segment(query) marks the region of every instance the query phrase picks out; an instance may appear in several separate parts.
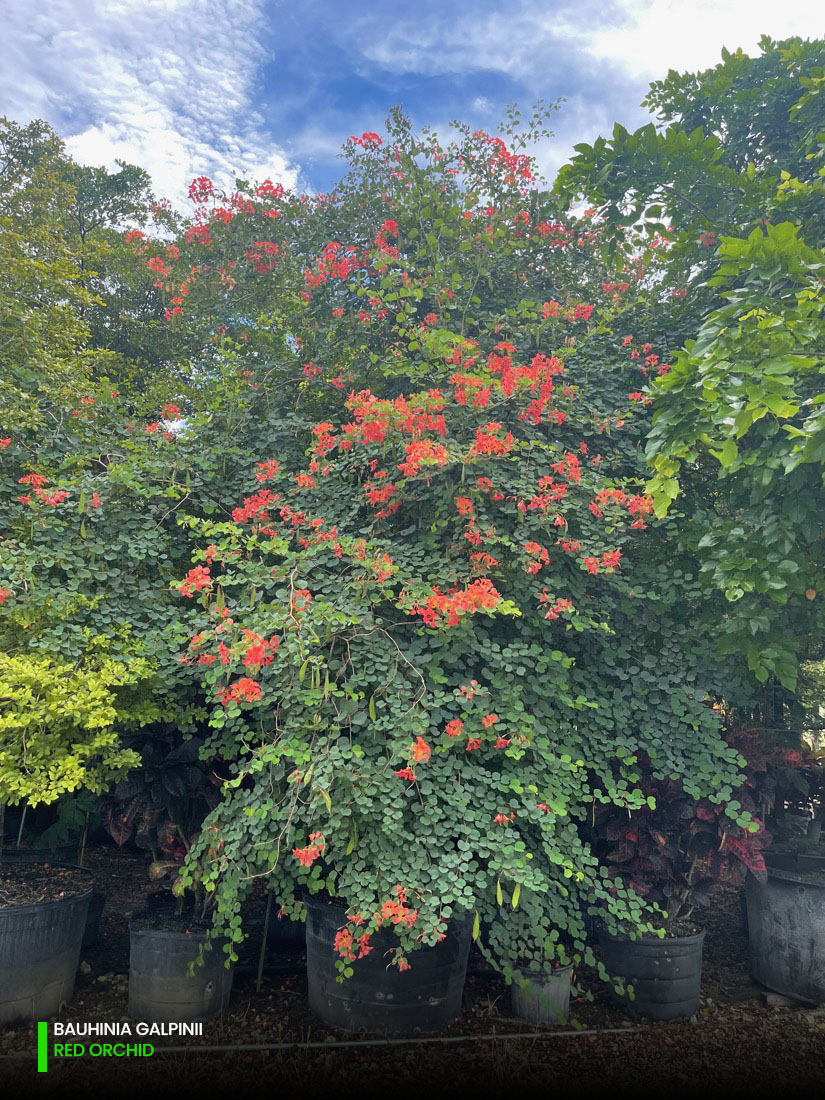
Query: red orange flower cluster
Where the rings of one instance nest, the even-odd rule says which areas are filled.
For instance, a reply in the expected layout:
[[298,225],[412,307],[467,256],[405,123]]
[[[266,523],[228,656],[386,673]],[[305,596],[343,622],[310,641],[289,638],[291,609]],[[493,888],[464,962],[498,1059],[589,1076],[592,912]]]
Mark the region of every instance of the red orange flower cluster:
[[258,682],[248,677],[241,677],[227,689],[218,690],[218,696],[221,703],[225,706],[234,701],[256,702],[261,699],[261,688]]
[[446,593],[435,587],[423,605],[416,604],[410,609],[409,614],[420,616],[426,625],[434,627],[441,625],[451,626],[457,624],[463,615],[492,610],[501,602],[501,595],[489,579],[483,577],[469,583],[466,588]]
[[195,592],[199,592],[205,589],[211,590],[213,582],[209,568],[199,565],[189,570],[185,579],[179,583],[177,587],[181,594],[189,598],[193,598]]
[[314,832],[309,834],[309,844],[302,848],[293,848],[293,854],[302,866],[309,866],[323,853],[325,846],[325,840],[322,832]]

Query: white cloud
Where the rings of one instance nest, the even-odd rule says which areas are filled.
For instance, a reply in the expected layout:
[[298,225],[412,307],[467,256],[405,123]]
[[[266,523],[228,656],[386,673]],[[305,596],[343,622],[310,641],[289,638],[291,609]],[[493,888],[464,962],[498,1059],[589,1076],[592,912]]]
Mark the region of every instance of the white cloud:
[[148,170],[159,194],[183,203],[190,178],[206,173],[230,188],[235,175],[280,180],[288,187],[297,184],[298,170],[266,134],[262,117],[255,111],[256,75],[267,56],[261,44],[265,28],[260,0],[43,0],[34,6],[30,0],[4,0],[4,37],[0,47],[0,111],[21,123],[37,117],[45,118],[66,140],[68,151],[82,163],[113,165],[116,157],[138,164]]
[[793,36],[820,37],[822,30],[822,0],[799,0],[783,5],[771,0],[615,0],[598,8],[584,0],[578,6],[557,0],[511,0],[497,9],[474,12],[472,19],[458,19],[446,9],[391,21],[382,32],[365,20],[357,20],[343,32],[366,59],[394,72],[426,76],[478,72],[500,73],[520,82],[532,92],[539,86],[562,83],[571,63],[582,70],[592,57],[613,64],[630,76],[641,80],[664,75],[668,69],[689,70],[714,66],[720,59],[721,46],[753,53],[763,33],[776,39]]
[[[434,14],[395,21],[383,35],[376,35],[374,25],[365,20],[352,25],[348,36],[366,59],[397,74],[435,75],[476,71],[499,72],[525,82],[543,69],[543,60],[536,49],[553,41],[553,35],[548,33],[544,4],[533,9],[529,4],[506,4],[506,10],[474,14],[471,19],[456,18],[455,13]],[[553,24],[558,31],[560,25],[557,20]]]
[[648,77],[663,77],[670,67],[680,72],[703,69],[719,64],[722,45],[732,51],[741,47],[745,53],[756,54],[759,40],[765,34],[775,39],[797,36],[804,38],[821,36],[823,24],[822,0],[796,0],[792,3],[778,4],[773,0],[646,0],[621,0],[620,25],[601,29],[591,28],[580,44],[594,57],[615,63],[630,73]]

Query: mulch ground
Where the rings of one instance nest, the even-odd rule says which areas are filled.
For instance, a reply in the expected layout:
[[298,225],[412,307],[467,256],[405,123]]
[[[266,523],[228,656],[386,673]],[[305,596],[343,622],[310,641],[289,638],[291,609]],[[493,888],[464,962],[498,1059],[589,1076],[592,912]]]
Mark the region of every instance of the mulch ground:
[[[47,1074],[35,1073],[35,1030],[29,1026],[0,1031],[0,1094],[11,1097],[46,1096],[75,1087],[83,1094],[96,1087],[114,1090],[117,1096],[141,1096],[164,1089],[186,1096],[217,1088],[311,1090],[334,1096],[386,1096],[388,1090],[420,1088],[456,1093],[540,1095],[554,1088],[573,1095],[601,1094],[675,1096],[702,1091],[760,1098],[791,1088],[820,1095],[825,1083],[825,1013],[801,1005],[768,1003],[749,975],[746,918],[741,890],[718,886],[712,907],[701,916],[706,929],[701,1010],[692,1018],[664,1023],[634,1020],[609,1002],[603,988],[586,974],[578,980],[595,998],[571,1004],[571,1024],[564,1035],[545,1036],[510,1014],[509,990],[474,951],[471,957],[463,1009],[457,1021],[434,1040],[400,1045],[341,1046],[355,1037],[327,1028],[308,1011],[303,957],[299,949],[270,951],[260,992],[256,992],[257,944],[247,943],[236,971],[230,1011],[221,1019],[204,1024],[204,1036],[181,1055],[162,1052],[178,1040],[155,1039],[152,1059],[51,1059]],[[59,1018],[68,1022],[128,1020],[129,919],[144,908],[151,888],[142,856],[102,846],[90,849],[87,862],[107,900],[101,923],[101,943],[83,950],[74,999]],[[319,1048],[293,1047],[264,1051],[199,1052],[196,1047],[262,1044],[319,1043]]]

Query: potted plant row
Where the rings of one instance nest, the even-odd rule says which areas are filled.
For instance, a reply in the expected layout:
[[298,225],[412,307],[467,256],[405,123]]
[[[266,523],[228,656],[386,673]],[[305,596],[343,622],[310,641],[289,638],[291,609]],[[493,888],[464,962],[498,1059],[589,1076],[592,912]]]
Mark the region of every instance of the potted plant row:
[[[44,657],[0,655],[0,820],[5,806],[34,806],[55,802],[62,793],[83,789],[97,793],[136,763],[135,755],[120,746],[114,729],[116,692],[133,682],[134,671],[110,661],[80,668]],[[57,863],[19,862],[0,865],[0,1025],[42,1019],[54,1014],[71,998],[93,887],[93,876],[86,870]]]

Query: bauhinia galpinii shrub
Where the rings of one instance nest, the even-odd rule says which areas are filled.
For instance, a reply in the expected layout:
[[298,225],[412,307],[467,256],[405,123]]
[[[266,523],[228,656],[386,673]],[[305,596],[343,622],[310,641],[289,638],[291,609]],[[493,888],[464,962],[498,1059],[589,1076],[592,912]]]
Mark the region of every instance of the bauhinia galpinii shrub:
[[242,939],[240,904],[253,879],[262,877],[286,911],[295,913],[296,890],[324,891],[348,910],[337,940],[342,974],[371,949],[370,936],[382,923],[395,925],[399,943],[391,962],[405,969],[416,947],[437,943],[453,918],[472,919],[499,965],[571,952],[587,956],[586,919],[601,918],[609,928],[647,928],[651,913],[637,894],[600,865],[586,838],[600,804],[635,810],[649,798],[640,788],[637,755],[644,749],[653,778],[679,780],[688,796],[723,806],[740,778],[738,753],[726,744],[696,676],[695,640],[676,614],[680,589],[659,584],[645,557],[652,507],[639,485],[610,475],[611,463],[588,442],[562,443],[590,420],[585,382],[570,385],[562,352],[510,343],[499,336],[488,349],[460,340],[452,350],[453,374],[441,387],[382,400],[367,390],[349,396],[343,420],[319,422],[303,468],[285,468],[277,455],[262,455],[249,491],[228,522],[190,519],[204,544],[178,591],[192,602],[191,642],[181,658],[211,698],[212,752],[237,763],[223,802],[209,816],[183,874],[215,893],[216,932]]

